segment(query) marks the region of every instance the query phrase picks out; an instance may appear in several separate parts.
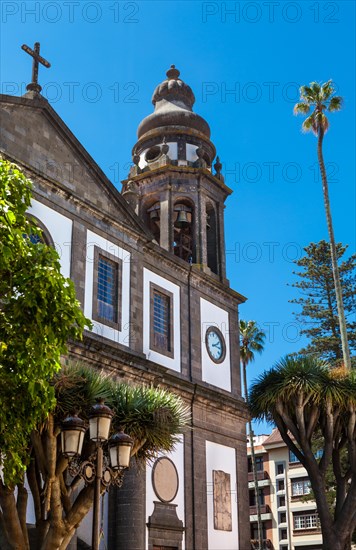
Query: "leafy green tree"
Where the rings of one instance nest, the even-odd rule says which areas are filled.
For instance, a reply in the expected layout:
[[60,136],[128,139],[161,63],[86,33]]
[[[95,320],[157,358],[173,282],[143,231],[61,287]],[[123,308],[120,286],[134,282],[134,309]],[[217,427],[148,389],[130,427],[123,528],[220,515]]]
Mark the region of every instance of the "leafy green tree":
[[[240,356],[243,372],[243,380],[246,403],[249,404],[249,396],[247,382],[247,368],[248,364],[254,361],[255,353],[262,353],[264,348],[265,334],[262,330],[259,329],[255,321],[247,321],[240,320],[239,324],[240,340]],[[255,497],[257,513],[258,533],[258,539],[259,549],[263,550],[263,535],[261,513],[261,506],[259,494],[258,480],[254,448],[254,434],[251,419],[248,424],[249,430],[249,436],[251,451],[251,458],[254,483]]]
[[[296,456],[307,471],[316,502],[323,536],[323,549],[344,550],[351,548],[351,538],[356,525],[356,372],[344,368],[330,369],[328,364],[313,356],[285,357],[270,370],[264,373],[253,382],[250,393],[250,406],[252,414],[255,418],[272,422],[276,424],[286,445]],[[331,464],[335,478],[335,503],[334,512],[330,510],[327,493],[327,484]],[[323,453],[320,459],[315,456],[313,440],[316,434],[323,439]]]
[[[323,155],[323,139],[329,127],[329,121],[324,111],[333,112],[340,110],[342,105],[342,97],[334,95],[334,87],[331,79],[322,85],[316,82],[312,82],[309,86],[302,86],[300,89],[300,102],[295,105],[294,110],[295,114],[309,114],[303,123],[302,127],[305,132],[311,131],[318,137],[317,150],[319,166],[321,172],[325,211],[329,236],[332,268],[336,297],[337,307],[341,338],[344,364],[347,369],[351,369],[351,364],[350,355],[347,337],[347,332],[345,316],[342,295],[342,290],[339,273],[337,259],[337,253],[332,220],[327,177]],[[309,113],[312,107],[313,113]]]
[[[76,409],[84,420],[88,420],[88,412],[96,399],[104,399],[115,413],[112,423],[112,434],[121,428],[135,440],[131,455],[141,464],[153,458],[161,451],[171,451],[183,430],[189,425],[190,412],[179,397],[163,389],[144,386],[132,386],[118,381],[98,370],[81,365],[66,365],[56,374],[51,384],[57,401],[56,407],[44,423],[39,424],[32,432],[27,442],[27,451],[30,457],[29,465],[26,471],[27,480],[33,497],[36,520],[35,528],[28,532],[26,526],[27,492],[22,479],[17,485],[17,498],[14,486],[0,485],[0,508],[3,519],[2,523],[10,548],[22,549],[65,550],[79,525],[92,506],[94,489],[93,484],[83,485],[80,476],[72,473],[68,470],[69,461],[61,452],[60,423],[65,417]],[[93,451],[93,444],[86,433],[82,456],[82,460],[88,460]],[[103,485],[102,493],[106,492]]]
[[26,214],[31,202],[31,183],[14,164],[0,159],[0,449],[0,466],[3,470],[0,486],[11,486],[23,477],[23,473],[28,463],[27,447],[30,434],[37,424],[44,420],[55,405],[54,390],[50,382],[54,374],[60,367],[60,355],[66,352],[66,343],[69,338],[80,339],[86,322],[76,298],[73,283],[61,274],[58,254],[54,249],[40,242],[41,232]]
[[[301,296],[290,302],[301,306],[301,311],[294,314],[303,327],[301,333],[306,335],[310,339],[310,343],[306,348],[301,350],[300,354],[316,354],[331,362],[342,361],[342,350],[337,310],[336,297],[332,271],[332,266],[329,243],[324,240],[317,243],[312,243],[303,249],[307,253],[294,263],[303,270],[294,273],[300,278],[292,286],[300,290]],[[343,293],[343,300],[345,313],[348,318],[348,340],[351,350],[356,350],[356,323],[349,318],[354,317],[356,310],[356,253],[340,263],[347,247],[337,242],[336,247],[337,259],[339,263],[340,280]]]

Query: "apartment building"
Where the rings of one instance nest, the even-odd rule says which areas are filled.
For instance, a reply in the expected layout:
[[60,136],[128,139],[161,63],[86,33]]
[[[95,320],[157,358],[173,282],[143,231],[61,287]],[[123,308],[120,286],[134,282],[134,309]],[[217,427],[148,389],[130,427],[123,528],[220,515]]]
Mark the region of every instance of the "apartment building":
[[[288,448],[284,442],[278,430],[274,429],[271,434],[265,434],[254,437],[257,473],[261,508],[264,544],[266,549],[277,550],[322,550],[322,536],[315,501],[305,499],[310,492],[310,485],[307,473],[296,457]],[[258,547],[257,509],[253,478],[250,443],[248,441],[248,475],[249,485],[251,548]]]

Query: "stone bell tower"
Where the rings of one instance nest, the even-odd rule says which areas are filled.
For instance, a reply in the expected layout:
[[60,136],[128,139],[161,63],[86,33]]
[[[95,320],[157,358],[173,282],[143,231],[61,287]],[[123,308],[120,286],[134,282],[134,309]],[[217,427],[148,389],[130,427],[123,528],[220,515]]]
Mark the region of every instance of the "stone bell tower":
[[213,165],[216,152],[214,145],[210,140],[210,129],[208,123],[192,110],[195,100],[193,92],[189,86],[179,78],[180,73],[173,64],[166,74],[167,78],[157,86],[153,94],[152,101],[155,108],[153,113],[147,116],[138,126],[138,140],[133,149],[133,166],[130,171],[128,179],[123,182],[122,194],[151,231],[160,246],[185,261],[194,264],[206,273],[217,276],[224,282],[226,276],[224,234],[224,201],[231,191],[225,184],[221,171],[222,166],[218,157]]

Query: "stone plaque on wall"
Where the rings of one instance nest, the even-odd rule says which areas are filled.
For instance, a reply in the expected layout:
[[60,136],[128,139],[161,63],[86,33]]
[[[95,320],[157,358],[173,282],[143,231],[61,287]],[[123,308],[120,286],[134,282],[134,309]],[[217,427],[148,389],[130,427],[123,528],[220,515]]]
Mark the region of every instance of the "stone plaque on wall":
[[230,474],[220,471],[213,470],[213,493],[214,515],[214,528],[217,530],[232,531],[231,493],[231,485]]

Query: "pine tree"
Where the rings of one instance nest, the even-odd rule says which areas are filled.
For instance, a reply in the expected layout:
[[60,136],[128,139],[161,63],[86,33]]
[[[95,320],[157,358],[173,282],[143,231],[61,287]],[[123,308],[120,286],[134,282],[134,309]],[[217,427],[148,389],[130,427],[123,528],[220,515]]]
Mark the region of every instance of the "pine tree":
[[[304,270],[299,272],[294,272],[300,279],[291,286],[299,289],[302,295],[290,302],[301,306],[301,312],[293,312],[297,320],[302,326],[301,333],[306,335],[310,340],[308,346],[299,353],[315,353],[330,361],[340,361],[343,357],[339,323],[329,243],[323,240],[317,243],[312,243],[304,248],[306,255],[294,262]],[[356,348],[356,324],[355,320],[356,302],[356,253],[347,259],[339,263],[339,269],[343,298],[345,313],[347,320],[347,335],[350,348],[354,352]],[[338,262],[343,256],[347,247],[338,242],[336,249]]]

